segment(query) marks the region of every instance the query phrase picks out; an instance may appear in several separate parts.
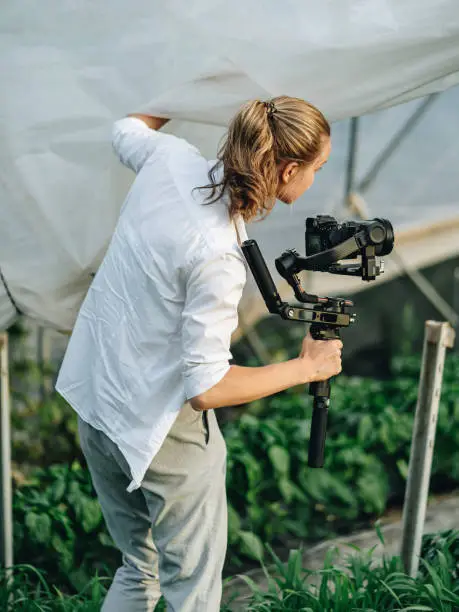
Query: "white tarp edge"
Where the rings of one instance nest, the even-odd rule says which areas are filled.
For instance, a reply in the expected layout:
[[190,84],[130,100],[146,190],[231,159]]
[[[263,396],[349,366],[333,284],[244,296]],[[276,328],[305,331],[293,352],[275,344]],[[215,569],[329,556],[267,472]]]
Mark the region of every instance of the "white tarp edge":
[[[83,2],[79,3],[19,0],[3,6],[0,28],[0,71],[2,75],[0,169],[0,268],[21,311],[57,328],[69,329],[109,239],[130,177],[120,169],[110,150],[111,122],[128,112],[145,110],[181,119],[175,130],[187,130],[184,120],[222,125],[245,99],[286,93],[308,99],[319,106],[332,120],[360,114],[450,87],[459,82],[459,12],[456,0],[325,0],[312,4],[297,0],[195,0]],[[11,311],[0,288],[0,329],[11,321]],[[200,136],[208,150],[215,147],[217,130],[201,127]]]

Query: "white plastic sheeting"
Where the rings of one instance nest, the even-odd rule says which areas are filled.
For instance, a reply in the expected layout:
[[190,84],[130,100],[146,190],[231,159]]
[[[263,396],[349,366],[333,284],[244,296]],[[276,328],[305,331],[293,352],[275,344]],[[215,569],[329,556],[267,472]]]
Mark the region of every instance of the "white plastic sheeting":
[[[297,0],[192,0],[141,0],[129,3],[119,0],[106,3],[17,0],[1,7],[0,70],[2,76],[0,162],[0,267],[19,310],[57,328],[70,329],[81,301],[110,238],[130,176],[116,163],[110,148],[111,122],[128,112],[144,110],[180,119],[170,129],[194,137],[209,155],[213,154],[222,129],[190,123],[224,124],[245,99],[286,93],[311,100],[333,120],[369,112],[449,87],[459,82],[459,12],[456,0],[325,0],[312,4]],[[11,321],[12,306],[0,287],[0,329]]]

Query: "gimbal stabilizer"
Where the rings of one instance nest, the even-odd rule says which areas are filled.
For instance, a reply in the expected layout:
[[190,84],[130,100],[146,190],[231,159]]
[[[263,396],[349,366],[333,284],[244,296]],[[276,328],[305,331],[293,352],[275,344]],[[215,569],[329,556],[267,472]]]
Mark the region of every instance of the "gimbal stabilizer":
[[[388,220],[376,219],[361,223],[348,222],[339,225],[333,217],[319,216],[306,219],[306,257],[301,257],[293,250],[288,250],[275,260],[276,269],[293,289],[296,299],[309,306],[291,305],[281,299],[256,240],[247,240],[242,245],[243,252],[264,300],[270,313],[277,314],[288,320],[309,323],[311,336],[315,339],[327,340],[340,338],[340,328],[347,327],[355,321],[355,315],[349,313],[348,309],[353,306],[352,302],[343,298],[321,297],[304,292],[297,274],[304,270],[321,271],[345,275],[359,276],[364,280],[371,281],[384,271],[383,262],[378,256],[390,253],[393,247],[394,238],[392,226]],[[314,397],[308,460],[309,467],[323,467],[328,410],[330,399],[330,380],[309,383],[309,393]],[[342,259],[353,258],[357,256],[361,258],[361,263],[343,264],[337,262]]]

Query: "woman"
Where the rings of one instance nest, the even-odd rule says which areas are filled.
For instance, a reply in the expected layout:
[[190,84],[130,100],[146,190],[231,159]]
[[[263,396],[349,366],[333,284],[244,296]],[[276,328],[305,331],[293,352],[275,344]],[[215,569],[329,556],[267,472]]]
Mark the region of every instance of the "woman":
[[341,371],[341,341],[322,342],[305,337],[299,357],[282,363],[253,368],[230,365],[230,337],[237,324],[237,310],[247,273],[240,244],[246,237],[244,222],[269,213],[278,198],[289,205],[312,185],[315,174],[327,160],[330,150],[330,127],[321,112],[303,100],[282,96],[267,102],[251,101],[234,116],[216,163],[209,164],[195,148],[182,139],[158,131],[167,120],[135,114],[114,124],[113,145],[118,156],[137,176],[123,206],[112,241],[80,311],[57,382],[57,389],[78,413],[81,443],[109,531],[124,557],[103,605],[104,612],[152,612],[162,590],[170,612],[214,612],[220,608],[221,576],[226,551],[227,519],[225,484],[226,448],[213,410],[222,406],[243,404],[301,384],[332,377]]

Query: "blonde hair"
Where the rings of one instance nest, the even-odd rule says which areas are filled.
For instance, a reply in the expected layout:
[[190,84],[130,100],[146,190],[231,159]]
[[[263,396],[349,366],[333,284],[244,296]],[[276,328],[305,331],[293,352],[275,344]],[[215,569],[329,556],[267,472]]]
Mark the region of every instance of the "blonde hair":
[[[217,201],[226,191],[229,196],[229,212],[232,217],[240,212],[245,222],[257,217],[264,218],[274,206],[279,185],[279,173],[278,164],[283,161],[296,161],[303,165],[307,165],[314,161],[321,152],[324,138],[329,137],[331,132],[329,123],[318,109],[302,99],[285,96],[278,96],[266,102],[255,100],[246,103],[236,114],[229,125],[226,137],[218,153],[218,160],[209,173],[210,184],[201,188],[211,190],[206,202],[211,203]],[[221,180],[217,182],[217,173],[223,166],[223,174]]]

